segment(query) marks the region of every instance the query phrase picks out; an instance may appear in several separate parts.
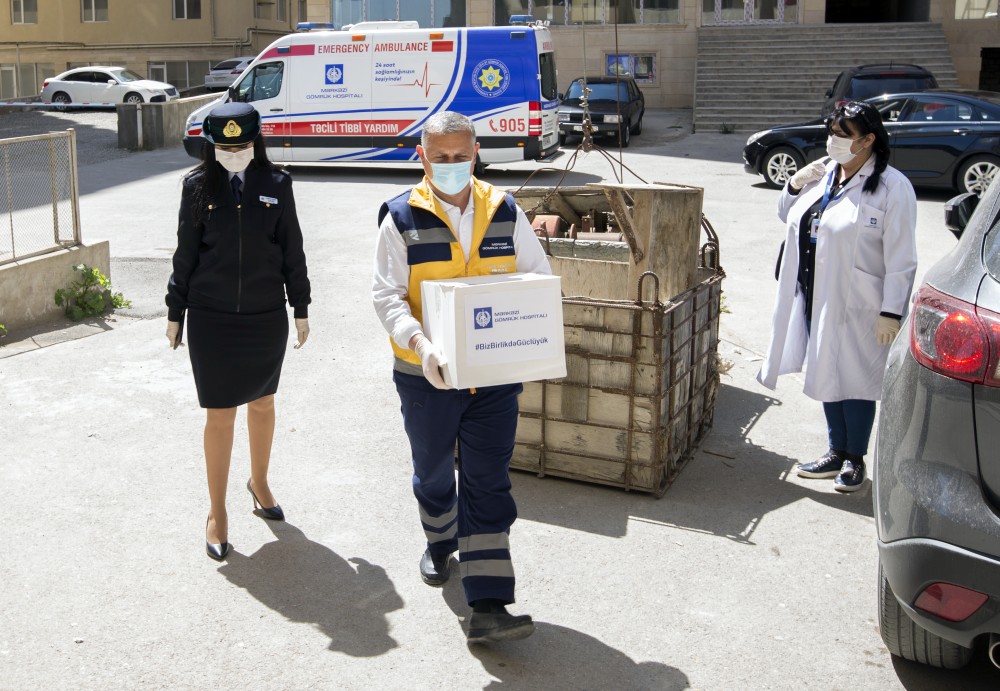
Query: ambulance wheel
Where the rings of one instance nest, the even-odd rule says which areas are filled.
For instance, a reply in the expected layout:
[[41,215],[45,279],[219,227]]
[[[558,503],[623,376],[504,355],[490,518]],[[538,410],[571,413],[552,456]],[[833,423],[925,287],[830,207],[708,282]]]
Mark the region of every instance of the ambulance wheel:
[[485,174],[486,164],[483,164],[479,156],[477,154],[476,160],[473,171],[473,174],[477,177],[481,177]]

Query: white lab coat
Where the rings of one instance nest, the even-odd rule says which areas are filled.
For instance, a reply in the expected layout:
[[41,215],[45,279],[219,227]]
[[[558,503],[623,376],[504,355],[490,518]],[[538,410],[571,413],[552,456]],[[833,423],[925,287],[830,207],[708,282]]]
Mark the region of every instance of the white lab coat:
[[875,333],[879,312],[905,315],[917,265],[915,240],[916,202],[911,184],[898,170],[887,166],[874,193],[861,192],[863,184],[873,172],[875,159],[873,155],[848,183],[840,197],[830,202],[822,216],[816,245],[811,332],[806,333],[804,296],[798,286],[800,222],[804,213],[823,196],[828,176],[835,174],[836,162],[828,162],[826,177],[806,186],[796,196],[789,193],[787,184],[779,199],[778,216],[786,225],[785,247],[780,268],[770,343],[757,380],[773,390],[779,375],[806,369],[804,393],[817,401],[834,402],[848,399],[879,400],[888,347],[878,345]]

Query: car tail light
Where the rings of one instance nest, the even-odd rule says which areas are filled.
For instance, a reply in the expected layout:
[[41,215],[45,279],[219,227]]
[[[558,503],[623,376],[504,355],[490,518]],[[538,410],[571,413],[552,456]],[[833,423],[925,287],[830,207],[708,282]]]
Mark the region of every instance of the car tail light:
[[964,621],[979,609],[988,599],[988,595],[970,589],[947,583],[937,583],[932,584],[924,589],[916,599],[913,606],[923,611],[953,622]]
[[49,82],[49,80],[47,79],[43,81],[43,89],[48,86]]
[[541,106],[540,102],[531,101],[529,104],[528,127],[528,136],[542,136],[542,119]]
[[924,286],[917,292],[911,317],[910,346],[914,358],[922,365],[935,372],[956,379],[1000,388],[1000,315],[940,292],[929,286]]

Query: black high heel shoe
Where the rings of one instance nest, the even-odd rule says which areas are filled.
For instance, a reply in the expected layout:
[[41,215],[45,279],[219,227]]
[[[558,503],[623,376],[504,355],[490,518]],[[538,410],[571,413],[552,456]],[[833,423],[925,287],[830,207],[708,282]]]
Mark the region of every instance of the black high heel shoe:
[[260,508],[261,514],[262,517],[269,520],[280,521],[285,521],[285,516],[281,507],[277,504],[271,508],[265,508],[259,501],[252,488],[250,479],[248,479],[246,486],[253,499],[255,509]]
[[[218,544],[209,543],[206,539],[206,552],[209,557],[217,561],[221,561],[225,559],[231,550],[231,546],[230,543],[226,542]],[[206,531],[209,519],[209,517],[206,520]]]

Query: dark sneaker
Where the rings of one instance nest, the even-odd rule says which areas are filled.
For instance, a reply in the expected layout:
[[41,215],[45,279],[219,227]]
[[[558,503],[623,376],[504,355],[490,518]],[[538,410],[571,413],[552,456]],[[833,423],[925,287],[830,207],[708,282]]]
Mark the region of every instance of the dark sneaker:
[[486,643],[522,639],[531,635],[534,631],[534,625],[532,619],[529,615],[512,615],[503,610],[494,612],[473,612],[471,615],[467,639],[469,643]]
[[442,585],[449,579],[450,573],[450,553],[441,556],[433,555],[428,548],[421,557],[419,568],[422,579],[426,584],[434,586]]
[[834,486],[836,490],[843,492],[852,492],[860,489],[865,480],[866,474],[865,464],[863,460],[848,459],[844,461],[843,468],[834,481]]
[[797,468],[797,474],[801,477],[813,479],[833,478],[838,476],[842,469],[844,462],[844,458],[840,452],[831,450],[827,452],[824,456],[812,462],[804,464],[800,464]]

